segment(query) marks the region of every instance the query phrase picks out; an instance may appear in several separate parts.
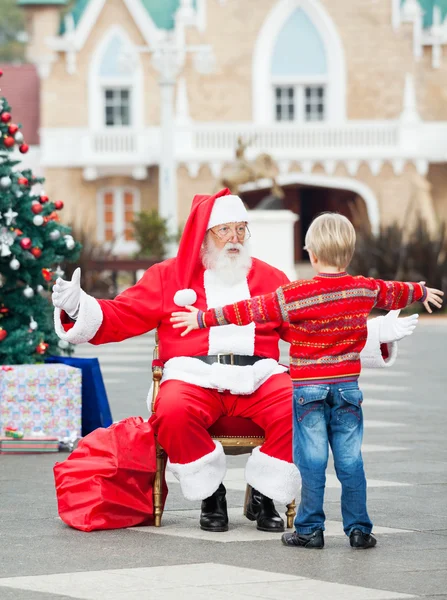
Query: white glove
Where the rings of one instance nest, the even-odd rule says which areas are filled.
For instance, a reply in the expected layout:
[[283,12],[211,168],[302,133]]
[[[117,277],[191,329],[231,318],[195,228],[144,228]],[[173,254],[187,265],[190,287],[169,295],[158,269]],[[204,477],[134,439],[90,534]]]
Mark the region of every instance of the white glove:
[[379,343],[385,343],[396,342],[412,334],[418,323],[418,314],[413,314],[407,317],[397,318],[401,310],[392,310],[385,316],[381,318],[379,328]]
[[70,317],[74,319],[77,317],[79,311],[81,290],[80,284],[81,270],[79,267],[73,273],[71,281],[66,281],[60,278],[57,279],[55,284],[53,287],[52,301],[54,306],[65,311],[68,315]]

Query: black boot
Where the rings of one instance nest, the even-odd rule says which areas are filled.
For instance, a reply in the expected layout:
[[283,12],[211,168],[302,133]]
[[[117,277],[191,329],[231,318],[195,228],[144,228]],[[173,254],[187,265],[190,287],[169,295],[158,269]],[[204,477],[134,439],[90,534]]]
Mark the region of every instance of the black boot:
[[256,490],[252,488],[250,500],[247,507],[246,517],[252,521],[257,521],[257,529],[261,531],[272,532],[284,532],[284,522],[276,510],[273,501]]
[[223,532],[228,531],[228,518],[226,496],[226,490],[223,484],[220,484],[219,488],[209,497],[203,500],[201,506],[200,527],[202,530],[214,532]]

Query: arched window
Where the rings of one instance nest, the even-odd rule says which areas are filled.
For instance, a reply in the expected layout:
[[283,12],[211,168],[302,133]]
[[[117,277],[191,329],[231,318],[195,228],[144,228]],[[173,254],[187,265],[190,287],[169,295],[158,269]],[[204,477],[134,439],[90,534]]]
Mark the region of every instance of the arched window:
[[307,15],[301,8],[297,8],[284,25],[277,38],[273,53],[271,64],[271,78],[273,89],[276,121],[323,121],[327,114],[326,106],[327,98],[326,90],[327,86],[327,67],[326,50],[318,32],[312,22]]
[[120,254],[127,254],[136,251],[136,243],[134,240],[132,224],[136,213],[140,211],[140,196],[138,188],[126,187],[109,187],[98,190],[97,207],[97,234],[98,240],[113,248],[114,252]]
[[253,59],[253,117],[255,122],[264,123],[275,121],[303,122],[344,120],[346,100],[346,69],[343,49],[340,38],[332,20],[319,0],[279,0],[269,13],[261,29],[256,42]]
[[142,73],[138,54],[132,51],[132,46],[125,33],[120,27],[113,27],[106,35],[97,48],[92,60],[90,67],[89,93],[90,97],[90,124],[93,129],[139,127],[142,123]]

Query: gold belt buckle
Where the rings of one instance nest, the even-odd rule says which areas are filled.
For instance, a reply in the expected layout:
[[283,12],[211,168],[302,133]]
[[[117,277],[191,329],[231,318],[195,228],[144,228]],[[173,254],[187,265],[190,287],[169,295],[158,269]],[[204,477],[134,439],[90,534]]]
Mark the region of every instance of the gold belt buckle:
[[220,358],[222,356],[230,356],[231,358],[230,365],[233,365],[234,367],[234,354],[232,353],[218,353],[217,356],[217,362],[220,364],[224,364],[226,363],[221,363]]

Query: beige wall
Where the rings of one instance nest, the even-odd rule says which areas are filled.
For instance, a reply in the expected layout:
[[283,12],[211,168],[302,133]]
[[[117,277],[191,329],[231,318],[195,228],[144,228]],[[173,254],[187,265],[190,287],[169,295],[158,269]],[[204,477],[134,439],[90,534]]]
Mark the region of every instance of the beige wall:
[[[397,117],[402,109],[402,93],[405,73],[414,73],[420,111],[423,118],[429,120],[447,119],[447,61],[445,57],[441,68],[436,70],[431,67],[431,49],[426,47],[423,59],[418,62],[413,58],[411,27],[404,24],[397,33],[391,27],[391,2],[384,0],[377,2],[357,2],[353,5],[352,0],[320,0],[333,20],[341,38],[347,62],[347,113],[349,119],[387,119]],[[250,120],[252,116],[252,55],[257,36],[263,23],[277,0],[243,0],[245,1],[207,2],[207,29],[202,35],[193,29],[187,30],[190,43],[203,42],[212,44],[217,60],[217,69],[212,75],[202,76],[196,73],[189,58],[185,69],[192,117],[197,120]],[[97,22],[84,47],[77,55],[77,72],[73,75],[66,74],[65,55],[60,53],[49,78],[42,81],[42,127],[85,126],[88,122],[87,92],[89,63],[97,45],[111,26],[119,24],[137,44],[144,45],[143,38],[122,0],[107,0]],[[43,41],[46,36],[56,33],[58,26],[57,9],[37,7],[27,9],[34,22],[33,31],[39,35],[33,37],[29,50],[34,55],[46,52]],[[156,73],[150,64],[149,54],[141,55],[144,73],[145,124],[159,124],[159,92]]]
[[428,174],[428,179],[432,186],[431,190],[435,211],[439,221],[447,222],[447,164],[440,164],[438,165],[431,165]]
[[[404,78],[407,72],[414,73],[421,116],[427,120],[447,120],[447,56],[443,58],[442,67],[436,70],[431,67],[431,49],[426,48],[422,59],[418,62],[413,58],[411,27],[405,24],[397,33],[391,27],[391,1],[355,2],[348,0],[320,0],[330,15],[341,37],[347,63],[347,115],[349,119],[389,119],[398,117],[401,110]],[[213,0],[207,3],[207,30],[202,34],[193,29],[187,30],[189,43],[211,43],[217,59],[216,72],[205,77],[196,73],[189,57],[185,68],[191,116],[198,121],[250,120],[252,116],[252,58],[254,46],[261,26],[277,0],[232,0],[222,3]],[[65,55],[60,53],[49,78],[42,81],[41,123],[43,127],[88,126],[88,75],[90,61],[95,49],[111,26],[119,24],[137,44],[144,45],[144,40],[122,0],[108,0],[85,46],[77,55],[77,72],[71,76],[66,72]],[[158,169],[153,168],[147,182],[137,182],[130,179],[108,178],[93,182],[83,182],[81,169],[46,169],[47,191],[66,201],[65,218],[93,220],[96,204],[96,192],[99,187],[126,182],[141,189],[144,207],[157,206]],[[356,178],[370,187],[378,199],[382,222],[404,221],[415,186],[415,168],[408,165],[402,175],[395,175],[389,165],[385,165],[379,175],[374,176],[366,165],[361,165]],[[178,171],[179,223],[185,222],[194,193],[214,193],[219,187],[207,166],[202,167],[197,178],[191,179],[185,167],[180,166]],[[141,55],[144,73],[144,93],[145,121],[147,125],[158,125],[160,108],[157,75],[151,66],[149,56]],[[56,33],[58,26],[57,10],[40,7],[26,10],[34,20],[34,31],[40,34],[31,41],[30,50],[34,55],[45,52],[43,42],[44,36]],[[431,166],[429,175],[435,208],[439,215],[447,219],[447,168],[443,165]],[[335,175],[350,177],[343,166],[339,166]],[[314,172],[321,172],[321,165],[317,165]]]
[[[107,0],[105,5],[84,47],[76,56],[77,66],[76,73],[71,75],[66,72],[65,55],[59,53],[59,59],[54,65],[49,78],[42,80],[41,126],[46,127],[86,127],[88,123],[88,77],[91,58],[97,46],[111,27],[118,24],[123,28],[134,42],[139,45],[146,45],[135,23],[122,0]],[[145,120],[147,125],[153,125],[158,124],[159,116],[159,93],[156,75],[151,65],[147,54],[141,56],[144,73]]]

